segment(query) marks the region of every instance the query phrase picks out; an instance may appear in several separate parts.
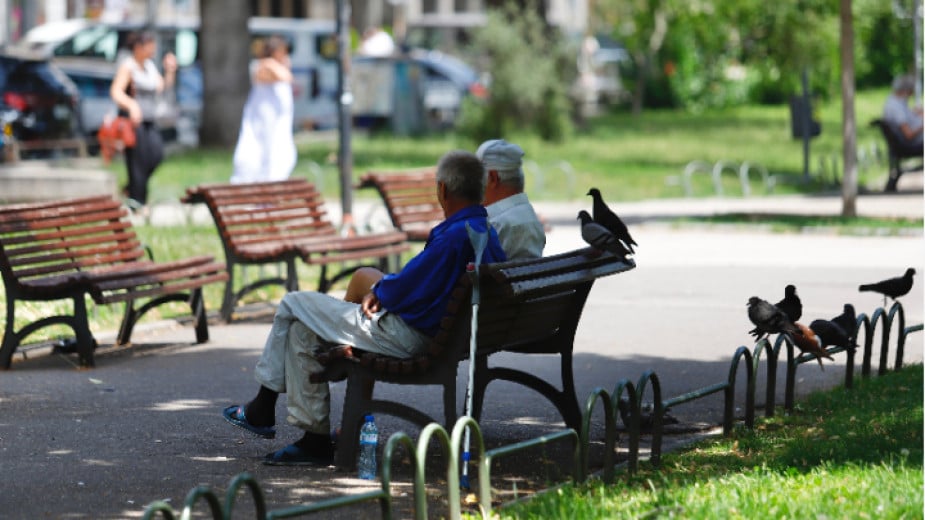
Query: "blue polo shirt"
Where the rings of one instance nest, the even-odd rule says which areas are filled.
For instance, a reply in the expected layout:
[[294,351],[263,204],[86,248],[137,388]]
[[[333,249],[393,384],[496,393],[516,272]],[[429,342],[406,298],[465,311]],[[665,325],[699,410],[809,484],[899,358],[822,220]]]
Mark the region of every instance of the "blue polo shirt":
[[[440,321],[445,314],[449,297],[460,275],[464,273],[468,264],[474,260],[474,252],[466,230],[466,221],[475,231],[484,232],[487,227],[487,211],[480,205],[473,205],[459,211],[432,229],[423,250],[405,265],[399,273],[385,275],[373,290],[383,308],[398,315],[409,325],[432,337],[437,333]],[[495,230],[491,228],[489,239],[482,257],[482,264],[498,262],[506,260]]]

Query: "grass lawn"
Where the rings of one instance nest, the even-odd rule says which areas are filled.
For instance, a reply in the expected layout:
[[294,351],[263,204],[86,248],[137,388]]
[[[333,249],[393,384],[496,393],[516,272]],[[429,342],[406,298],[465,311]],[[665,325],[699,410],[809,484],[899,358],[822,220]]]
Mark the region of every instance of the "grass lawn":
[[[518,134],[503,136],[526,149],[527,191],[534,200],[561,200],[581,197],[590,185],[598,186],[609,200],[634,200],[683,196],[682,188],[669,180],[680,175],[690,161],[748,163],[763,166],[778,180],[774,193],[815,192],[831,186],[816,177],[804,184],[802,143],[790,137],[789,107],[785,105],[761,106],[754,105],[697,113],[670,110],[647,111],[637,118],[621,110],[594,119],[564,143],[545,143],[532,136]],[[478,145],[450,133],[417,138],[400,138],[385,134],[366,136],[357,133],[352,140],[355,178],[372,169],[399,169],[434,165],[442,153],[455,147],[474,151]],[[177,200],[188,186],[206,182],[224,182],[230,178],[232,150],[199,150],[171,155],[157,171],[151,182],[152,200]],[[336,164],[337,140],[313,140],[299,145],[299,160],[293,175],[316,179],[329,200],[339,200],[339,185]],[[811,142],[810,170],[819,173],[821,159],[826,166],[825,179],[831,184],[833,159],[841,163],[841,102],[836,100],[820,104],[818,111],[823,134]],[[856,101],[858,147],[866,156],[875,145],[884,148],[880,134],[867,123],[879,115],[888,90],[882,89],[859,92]],[[860,169],[861,183],[878,190],[888,169],[884,161]],[[696,175],[693,189],[695,197],[713,194],[708,175]],[[727,169],[724,175],[724,191],[732,196],[742,193],[735,176]],[[752,175],[751,190],[755,196],[765,193],[757,175]],[[124,179],[124,167],[116,160],[112,168]],[[358,193],[357,197],[372,197],[373,193]]]
[[619,474],[613,486],[594,481],[550,492],[498,512],[501,518],[533,519],[686,518],[694,519],[753,518],[923,518],[923,366],[914,364],[894,373],[859,381],[854,390],[839,389],[813,394],[800,404],[792,415],[759,420],[754,431],[738,430],[729,437],[702,442],[687,450],[663,456],[663,468],[656,470],[644,464],[637,475]]

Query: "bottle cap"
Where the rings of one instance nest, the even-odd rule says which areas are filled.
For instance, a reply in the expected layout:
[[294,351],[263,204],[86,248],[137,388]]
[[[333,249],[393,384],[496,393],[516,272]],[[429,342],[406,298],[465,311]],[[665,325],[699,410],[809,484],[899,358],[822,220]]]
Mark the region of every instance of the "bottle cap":
[[364,420],[367,422],[373,422],[374,420],[374,416],[371,414],[367,414],[369,415],[366,415]]

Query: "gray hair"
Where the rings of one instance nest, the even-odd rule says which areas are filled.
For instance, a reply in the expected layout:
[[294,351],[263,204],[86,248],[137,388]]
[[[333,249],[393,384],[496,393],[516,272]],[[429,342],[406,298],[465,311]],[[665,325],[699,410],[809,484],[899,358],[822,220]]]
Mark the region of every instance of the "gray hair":
[[445,184],[449,193],[455,196],[474,203],[482,203],[486,181],[486,172],[480,160],[474,154],[460,150],[454,150],[443,155],[438,163],[436,175],[437,181]]
[[911,74],[907,74],[898,76],[893,80],[892,87],[892,92],[897,92],[904,91],[911,92],[915,90],[915,80]]
[[498,172],[499,182],[519,191],[524,191],[524,174],[522,168],[523,149],[519,146],[501,139],[492,139],[482,143],[476,152],[476,156],[481,160],[486,170]]
[[518,168],[510,170],[497,170],[499,181],[503,184],[507,185],[519,191],[523,191],[525,186],[524,174],[522,168]]

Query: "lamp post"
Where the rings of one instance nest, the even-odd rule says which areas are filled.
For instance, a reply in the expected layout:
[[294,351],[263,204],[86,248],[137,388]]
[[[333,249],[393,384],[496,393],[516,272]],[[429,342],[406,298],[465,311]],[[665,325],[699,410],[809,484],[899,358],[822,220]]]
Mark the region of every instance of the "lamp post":
[[337,87],[339,123],[338,127],[339,131],[338,165],[340,178],[342,214],[342,233],[349,233],[353,231],[352,195],[353,160],[351,146],[352,107],[353,97],[347,78],[350,68],[350,36],[349,29],[350,25],[351,7],[348,0],[337,0],[337,22],[336,26],[338,47]]

